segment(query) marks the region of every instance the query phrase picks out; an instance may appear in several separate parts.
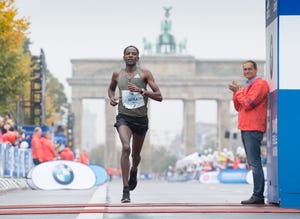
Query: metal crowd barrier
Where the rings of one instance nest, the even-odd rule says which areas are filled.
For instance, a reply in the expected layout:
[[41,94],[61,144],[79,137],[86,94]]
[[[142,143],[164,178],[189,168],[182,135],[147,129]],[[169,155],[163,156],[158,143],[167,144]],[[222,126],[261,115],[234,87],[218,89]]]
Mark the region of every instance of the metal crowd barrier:
[[31,149],[22,149],[11,146],[10,144],[6,144],[0,143],[0,177],[26,178],[27,175],[29,171],[34,165],[32,160],[32,156]]

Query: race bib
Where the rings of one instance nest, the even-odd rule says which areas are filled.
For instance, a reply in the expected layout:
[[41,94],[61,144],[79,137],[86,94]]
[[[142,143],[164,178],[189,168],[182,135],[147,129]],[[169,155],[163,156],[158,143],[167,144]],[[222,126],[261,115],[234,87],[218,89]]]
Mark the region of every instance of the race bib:
[[128,90],[122,90],[122,102],[125,108],[130,109],[135,109],[144,106],[145,104],[143,96],[138,92],[132,92]]

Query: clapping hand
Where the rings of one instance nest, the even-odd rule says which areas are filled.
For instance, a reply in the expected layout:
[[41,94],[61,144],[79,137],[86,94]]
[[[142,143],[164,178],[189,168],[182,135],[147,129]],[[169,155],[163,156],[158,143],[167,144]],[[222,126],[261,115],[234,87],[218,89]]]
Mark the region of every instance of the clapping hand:
[[234,92],[238,91],[240,88],[240,86],[235,82],[237,81],[232,81],[228,86],[229,89]]

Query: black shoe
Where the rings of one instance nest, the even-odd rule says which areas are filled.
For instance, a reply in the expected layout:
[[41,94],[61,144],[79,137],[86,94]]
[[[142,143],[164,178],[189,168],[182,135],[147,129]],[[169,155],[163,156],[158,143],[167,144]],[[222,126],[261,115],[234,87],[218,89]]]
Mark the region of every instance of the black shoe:
[[130,197],[130,192],[128,187],[124,187],[123,190],[123,197],[122,195],[121,203],[130,203],[131,202]]
[[254,196],[251,197],[251,198],[247,200],[241,201],[241,204],[264,204],[264,198],[258,198]]
[[137,184],[137,171],[130,170],[130,175],[128,183],[129,187],[129,188],[131,191],[134,190]]

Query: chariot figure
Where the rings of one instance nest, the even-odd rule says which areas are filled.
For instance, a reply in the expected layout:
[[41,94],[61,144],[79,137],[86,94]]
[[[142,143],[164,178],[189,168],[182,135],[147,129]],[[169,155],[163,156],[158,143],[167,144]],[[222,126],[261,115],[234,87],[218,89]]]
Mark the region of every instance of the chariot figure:
[[[167,7],[169,8],[164,7],[165,11],[165,15],[166,19],[161,22],[161,28],[162,34],[159,35],[156,47],[157,53],[176,53],[176,44],[175,39],[173,35],[169,33],[171,30],[172,23],[168,18],[170,15],[170,9],[171,11],[172,7]],[[161,50],[163,49],[164,51]]]

